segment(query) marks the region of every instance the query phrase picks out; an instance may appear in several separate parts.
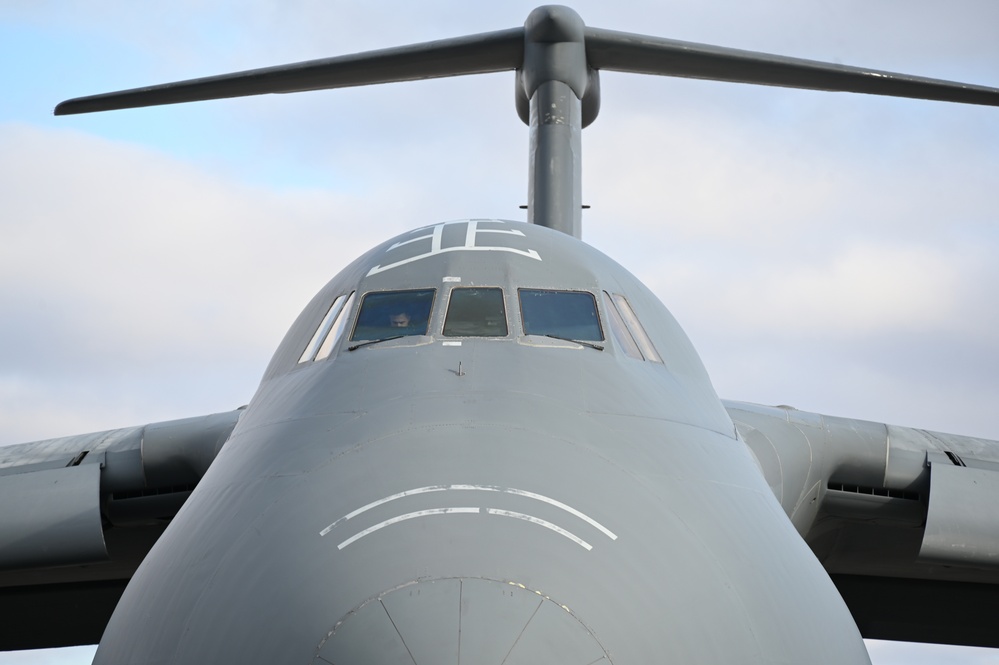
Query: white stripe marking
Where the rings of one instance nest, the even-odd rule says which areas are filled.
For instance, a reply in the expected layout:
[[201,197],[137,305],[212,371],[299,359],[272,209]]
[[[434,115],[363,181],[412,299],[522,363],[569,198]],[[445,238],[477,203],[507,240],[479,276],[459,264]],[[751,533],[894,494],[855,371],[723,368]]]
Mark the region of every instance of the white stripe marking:
[[[499,491],[534,499],[547,503],[563,510],[581,519],[602,532],[612,540],[616,540],[618,536],[595,520],[568,505],[546,496],[523,490],[512,488],[495,488],[491,491]],[[475,489],[485,489],[481,487],[475,487]],[[456,489],[461,486],[452,486]]]
[[588,551],[593,548],[590,544],[568,531],[552,523],[537,517],[517,512],[491,508],[463,507],[450,507],[422,510],[400,515],[383,521],[359,532],[353,536],[338,544],[338,550],[341,550],[365,536],[391,525],[412,519],[433,515],[462,514],[478,514],[485,510],[487,514],[518,519],[544,527],[570,540]]
[[592,549],[591,545],[568,531],[550,522],[536,517],[521,513],[490,508],[485,510],[488,514],[516,518],[545,527],[571,540],[588,551]]
[[494,486],[470,485],[458,485],[446,485],[428,486],[409,490],[388,496],[365,505],[340,518],[322,530],[319,536],[325,536],[337,525],[378,506],[404,497],[426,493],[452,490],[465,491],[484,491],[506,493],[538,500],[563,510],[583,520],[603,533],[612,540],[616,540],[618,536],[598,522],[587,515],[561,502],[546,496],[524,490]]
[[337,545],[340,551],[347,546],[363,537],[390,525],[411,519],[425,516],[441,514],[479,513],[481,509],[474,507],[454,507],[450,508],[441,508],[418,511],[397,516],[386,520],[369,528],[365,529]]
[[430,492],[443,491],[448,489],[448,486],[441,485],[439,486],[431,486],[419,488],[402,492],[388,496],[365,505],[340,518],[328,526],[320,532],[320,536],[325,536],[338,524],[343,521],[348,520],[360,514],[378,506],[403,497]]

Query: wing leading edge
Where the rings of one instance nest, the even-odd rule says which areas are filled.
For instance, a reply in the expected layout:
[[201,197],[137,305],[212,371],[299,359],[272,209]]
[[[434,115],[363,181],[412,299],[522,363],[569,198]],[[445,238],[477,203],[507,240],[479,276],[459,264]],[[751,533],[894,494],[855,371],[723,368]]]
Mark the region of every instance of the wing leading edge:
[[770,486],[798,530],[829,573],[847,603],[864,637],[882,639],[999,647],[999,638],[992,615],[980,609],[999,603],[999,515],[991,508],[999,504],[999,442],[804,412],[786,407],[767,407],[735,402],[724,402],[740,435],[755,455]]
[[0,633],[0,651],[67,646],[98,643],[107,622],[135,569],[193,490],[229,436],[242,412],[237,411],[23,444],[0,448],[0,614],[5,628]]

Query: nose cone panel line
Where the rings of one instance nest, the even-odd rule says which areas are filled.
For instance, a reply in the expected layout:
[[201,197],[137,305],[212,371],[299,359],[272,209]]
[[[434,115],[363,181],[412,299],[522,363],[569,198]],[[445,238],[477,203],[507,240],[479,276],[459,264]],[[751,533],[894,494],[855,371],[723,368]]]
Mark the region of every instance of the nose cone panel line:
[[389,590],[363,603],[338,621],[317,648],[314,665],[368,663],[408,665],[436,665],[440,663],[512,665],[547,663],[558,665],[589,665],[612,662],[608,653],[590,630],[567,607],[543,593],[518,583],[481,578],[451,578],[414,581]]

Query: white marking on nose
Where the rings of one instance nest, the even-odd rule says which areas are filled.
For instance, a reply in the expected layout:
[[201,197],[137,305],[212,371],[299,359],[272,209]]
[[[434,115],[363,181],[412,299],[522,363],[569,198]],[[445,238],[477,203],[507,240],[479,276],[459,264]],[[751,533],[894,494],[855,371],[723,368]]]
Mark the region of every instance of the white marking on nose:
[[592,549],[591,545],[568,531],[550,522],[527,514],[516,512],[490,508],[485,510],[488,514],[509,517],[519,519],[542,526],[555,532],[571,540],[588,551]]
[[[387,496],[367,504],[345,515],[319,532],[321,537],[327,535],[338,525],[372,509],[390,502],[410,496],[428,493],[450,491],[479,491],[509,494],[539,501],[560,509],[586,522],[614,541],[618,536],[597,521],[584,513],[562,502],[547,496],[525,490],[495,486],[463,484],[427,486],[404,491]],[[443,508],[410,513],[386,520],[357,534],[339,545],[340,549],[369,533],[401,521],[432,514],[446,514],[446,511],[459,512],[473,512],[479,509],[448,509]],[[557,532],[589,550],[591,546],[566,530],[546,520],[521,513],[496,509],[486,509],[488,513],[526,520]]]
[[476,507],[453,507],[449,508],[441,508],[418,511],[397,516],[383,521],[358,533],[339,544],[337,549],[341,550],[347,546],[363,537],[390,525],[416,518],[432,515],[471,513],[479,513],[480,509]]
[[591,545],[574,534],[544,519],[518,512],[492,508],[464,507],[448,507],[422,510],[408,513],[387,519],[363,530],[338,544],[337,549],[341,550],[364,537],[391,525],[417,518],[435,515],[464,514],[479,514],[483,512],[490,515],[513,518],[528,522],[548,529],[570,540],[588,551],[592,549]]

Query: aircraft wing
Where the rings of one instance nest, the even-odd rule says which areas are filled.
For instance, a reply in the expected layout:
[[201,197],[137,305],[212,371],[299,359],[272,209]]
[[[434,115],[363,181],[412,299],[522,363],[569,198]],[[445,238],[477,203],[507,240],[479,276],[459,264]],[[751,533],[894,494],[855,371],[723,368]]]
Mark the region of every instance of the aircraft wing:
[[770,486],[790,518],[839,588],[864,637],[870,638],[999,647],[999,636],[991,610],[999,604],[999,442],[803,412],[787,407],[768,407],[736,402],[724,402],[739,434],[752,450]]
[[97,643],[120,596],[138,565],[190,494],[231,433],[242,411],[237,411],[68,437],[0,447],[0,614],[4,624],[0,636],[0,651]]
[[[999,602],[999,500],[999,442],[803,412],[729,401],[724,403],[739,434],[752,451],[776,498],[837,585],[865,637],[998,647],[999,641],[990,614],[981,610]],[[4,447],[0,449],[0,612],[6,629],[0,632],[0,651],[96,643],[132,574],[213,461],[242,413],[237,411]]]

